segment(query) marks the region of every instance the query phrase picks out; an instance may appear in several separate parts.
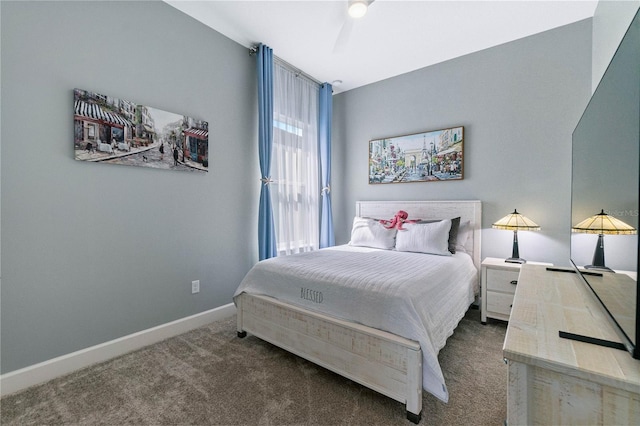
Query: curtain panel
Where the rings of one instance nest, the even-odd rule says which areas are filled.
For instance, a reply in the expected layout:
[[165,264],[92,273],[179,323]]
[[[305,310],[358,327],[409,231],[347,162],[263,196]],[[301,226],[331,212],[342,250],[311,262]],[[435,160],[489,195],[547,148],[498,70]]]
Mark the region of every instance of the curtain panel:
[[271,193],[273,205],[277,240],[277,251],[280,256],[319,249],[320,195],[318,145],[319,85],[304,77],[284,64],[274,61],[274,104],[272,176],[273,180]]
[[273,134],[273,54],[272,49],[264,45],[259,45],[256,53],[257,59],[258,93],[259,139],[259,162],[262,180],[259,203],[258,235],[259,253],[259,260],[268,259],[277,255],[270,186],[271,179],[270,175],[271,165]]
[[332,87],[330,83],[325,83],[320,86],[319,95],[319,146],[320,158],[322,195],[321,206],[320,238],[319,247],[323,248],[335,245],[335,239],[333,226],[331,200],[331,139],[332,117]]

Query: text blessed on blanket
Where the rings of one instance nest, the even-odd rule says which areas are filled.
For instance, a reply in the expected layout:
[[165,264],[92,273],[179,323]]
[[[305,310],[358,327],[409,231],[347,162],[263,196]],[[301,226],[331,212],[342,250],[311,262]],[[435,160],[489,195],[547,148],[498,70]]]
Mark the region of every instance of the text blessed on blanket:
[[322,292],[309,289],[301,287],[301,298],[307,300],[320,304],[323,300],[323,296]]

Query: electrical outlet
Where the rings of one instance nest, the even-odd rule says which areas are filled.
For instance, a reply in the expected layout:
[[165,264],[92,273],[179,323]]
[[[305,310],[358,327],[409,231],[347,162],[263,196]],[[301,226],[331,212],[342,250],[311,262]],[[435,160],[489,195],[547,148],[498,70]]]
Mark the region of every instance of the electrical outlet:
[[200,289],[200,281],[198,280],[192,281],[192,285],[191,290],[192,288],[192,294],[199,293]]

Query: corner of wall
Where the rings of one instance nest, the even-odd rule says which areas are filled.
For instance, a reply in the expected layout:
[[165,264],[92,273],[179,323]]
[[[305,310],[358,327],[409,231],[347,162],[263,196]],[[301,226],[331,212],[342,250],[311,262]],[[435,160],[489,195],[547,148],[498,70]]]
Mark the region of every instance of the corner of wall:
[[640,0],[624,1],[606,1],[600,0],[596,8],[593,19],[592,40],[592,92],[595,92],[598,85],[628,28],[633,18],[640,7]]

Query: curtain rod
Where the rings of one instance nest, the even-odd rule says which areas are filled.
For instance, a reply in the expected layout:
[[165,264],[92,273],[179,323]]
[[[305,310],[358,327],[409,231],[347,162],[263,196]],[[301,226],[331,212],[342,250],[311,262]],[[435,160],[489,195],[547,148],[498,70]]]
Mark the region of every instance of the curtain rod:
[[[274,61],[278,62],[296,74],[296,76],[305,78],[311,82],[320,86],[324,83],[322,83],[308,74],[296,67],[279,57],[273,54]],[[249,48],[249,55],[253,55],[257,53],[257,45]]]

